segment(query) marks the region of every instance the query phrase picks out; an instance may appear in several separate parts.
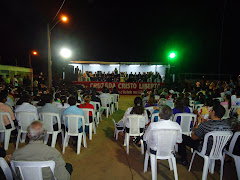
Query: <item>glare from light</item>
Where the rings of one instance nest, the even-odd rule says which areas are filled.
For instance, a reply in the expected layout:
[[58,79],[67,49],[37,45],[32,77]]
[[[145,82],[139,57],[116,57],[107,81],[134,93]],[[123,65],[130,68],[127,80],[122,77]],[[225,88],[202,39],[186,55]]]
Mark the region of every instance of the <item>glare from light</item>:
[[90,66],[100,66],[100,64],[90,64]]
[[60,19],[62,19],[62,21],[66,22],[68,20],[66,16],[64,16]]
[[141,65],[128,65],[131,67],[139,67]]
[[162,67],[162,65],[157,65],[157,67]]
[[169,57],[171,58],[175,58],[176,54],[173,52],[171,53],[170,53]]
[[60,52],[60,55],[65,58],[67,58],[71,57],[71,53],[72,54],[70,50],[66,48],[62,48]]
[[119,64],[110,64],[110,66],[119,66]]
[[151,67],[156,67],[156,65],[151,65]]
[[33,51],[32,53],[33,55],[37,55],[38,54],[37,51]]

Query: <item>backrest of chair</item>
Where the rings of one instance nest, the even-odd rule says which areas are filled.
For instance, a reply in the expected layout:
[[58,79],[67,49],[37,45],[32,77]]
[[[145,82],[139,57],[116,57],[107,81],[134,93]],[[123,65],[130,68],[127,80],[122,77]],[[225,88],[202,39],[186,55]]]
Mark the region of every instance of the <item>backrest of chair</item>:
[[157,152],[156,155],[159,156],[163,157],[164,156],[170,156],[174,150],[174,145],[175,145],[177,141],[177,136],[179,132],[180,134],[179,130],[169,129],[166,129],[162,130],[152,130],[149,137],[148,142],[150,145],[153,144],[158,143],[156,144],[157,148]]
[[190,133],[191,131],[190,126],[192,121],[193,126],[195,124],[197,116],[196,114],[188,113],[177,113],[176,115],[175,113],[174,120],[172,121],[176,122],[177,121],[177,117],[181,117],[181,121],[180,124],[182,131],[182,133]]
[[14,124],[9,113],[5,112],[0,112],[0,130],[6,130],[5,125],[3,118],[3,116],[7,116],[10,121],[11,125],[11,126],[15,128]]
[[83,131],[84,133],[85,129],[85,117],[81,115],[76,115],[73,114],[69,115],[64,115],[63,118],[66,126],[66,121],[68,121],[68,134],[71,135],[78,135],[79,131],[78,130],[78,122],[81,118],[82,122],[83,126],[82,125]]
[[102,105],[102,107],[107,107],[109,101],[108,98],[100,98]]
[[190,107],[194,108],[195,102],[194,100],[190,100],[189,103]]
[[53,161],[35,161],[37,162],[29,161],[11,161],[11,165],[14,171],[16,172],[16,169],[18,169],[20,174],[19,175],[21,176],[20,179],[29,180],[33,179],[36,180],[41,180],[43,179],[42,172],[42,168],[46,167],[50,167],[51,170],[53,174],[53,178],[54,176],[55,162]]
[[114,98],[114,103],[117,102],[118,102],[119,96],[119,94],[111,94]]
[[193,113],[193,108],[191,107],[187,107],[189,108],[191,113]]
[[240,132],[235,132],[230,144],[229,148],[229,152],[232,153],[233,153],[233,150],[235,146],[237,140],[240,135]]
[[13,179],[11,170],[9,166],[5,160],[4,158],[0,157],[0,166],[7,180],[12,180]]
[[31,101],[31,104],[35,106],[37,106],[37,103],[40,101]]
[[172,101],[168,100],[166,100],[166,105],[170,107],[172,110],[174,107],[174,103]]
[[[90,112],[92,112],[92,118],[95,118],[94,117],[94,110],[89,108],[80,108],[83,110],[85,118],[85,123],[88,124],[89,124],[89,116],[90,118],[89,113]],[[94,119],[92,119],[92,120],[93,120]]]
[[151,114],[152,114],[154,110],[153,107],[153,106],[149,107],[145,107],[145,110],[149,110]]
[[27,127],[35,120],[38,120],[38,118],[36,114],[32,112],[17,112],[16,114],[16,118],[20,123],[21,128],[23,131],[27,131]]
[[201,154],[206,154],[207,146],[208,141],[209,137],[212,137],[213,142],[209,157],[212,159],[221,159],[222,157],[222,155],[223,149],[228,141],[231,137],[233,133],[230,131],[214,131],[207,133],[204,138],[204,141],[202,149]]
[[[91,103],[94,107],[94,110],[97,112],[101,111],[100,110],[100,106],[101,108],[100,102],[98,102],[90,101],[90,105]],[[98,109],[97,107],[98,105]]]
[[228,105],[222,105],[225,109],[225,113],[222,119],[226,119],[229,118],[229,114],[230,114],[231,109],[232,108],[228,109]]
[[139,135],[140,133],[140,121],[143,120],[145,121],[145,117],[142,115],[127,115],[126,118],[127,119],[129,120],[129,130],[130,128],[129,133],[131,135]]
[[40,120],[43,121],[43,122],[45,125],[47,129],[47,132],[51,132],[55,131],[53,129],[53,122],[54,118],[57,118],[58,124],[58,128],[60,131],[61,127],[61,123],[60,119],[59,114],[55,113],[51,113],[41,112],[40,114],[39,112],[40,118]]
[[151,122],[154,122],[155,117],[157,117],[159,122],[160,117],[159,117],[159,113],[153,113],[151,117]]

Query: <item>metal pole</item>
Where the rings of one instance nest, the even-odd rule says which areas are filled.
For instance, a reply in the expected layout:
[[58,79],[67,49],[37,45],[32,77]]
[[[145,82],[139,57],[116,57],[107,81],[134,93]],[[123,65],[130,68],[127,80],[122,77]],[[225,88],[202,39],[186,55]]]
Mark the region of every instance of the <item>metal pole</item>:
[[47,32],[48,46],[48,89],[50,90],[52,87],[52,67],[51,52],[50,39],[50,35],[49,24],[47,24]]

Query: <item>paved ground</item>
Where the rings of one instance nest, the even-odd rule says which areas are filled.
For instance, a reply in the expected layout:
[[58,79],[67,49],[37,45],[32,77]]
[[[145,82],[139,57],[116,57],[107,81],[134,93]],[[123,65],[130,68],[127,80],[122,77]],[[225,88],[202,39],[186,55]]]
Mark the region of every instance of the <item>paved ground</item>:
[[[100,180],[132,180],[130,179],[139,180],[146,180],[151,179],[151,170],[149,167],[147,173],[143,173],[143,169],[144,157],[141,153],[140,149],[132,143],[130,143],[130,154],[126,155],[126,150],[123,146],[123,138],[120,134],[117,142],[113,136],[114,126],[113,128],[112,118],[119,121],[127,108],[133,105],[134,96],[125,95],[120,97],[119,108],[113,115],[108,118],[103,117],[103,120],[97,129],[97,134],[93,136],[92,142],[87,137],[87,149],[82,146],[80,155],[76,155],[76,149],[71,146],[66,147],[66,151],[63,155],[64,160],[72,164],[74,168],[71,179],[75,180],[79,179]],[[185,179],[189,180],[196,179],[201,179],[203,164],[203,160],[196,156],[191,172],[188,172],[187,168],[181,165],[177,165],[178,175],[179,179]],[[174,179],[173,171],[169,170],[168,162],[165,160],[158,160],[158,179]],[[230,179],[232,180],[237,179],[234,162],[224,165],[224,179]],[[208,180],[219,180],[219,175],[220,163],[216,163],[215,174],[208,174]],[[7,154],[13,153],[16,144],[10,143]],[[55,147],[60,151],[62,151],[62,146],[60,146],[61,139],[59,135],[58,143]],[[20,144],[19,147],[25,146],[24,144]],[[189,151],[189,159],[192,157]]]

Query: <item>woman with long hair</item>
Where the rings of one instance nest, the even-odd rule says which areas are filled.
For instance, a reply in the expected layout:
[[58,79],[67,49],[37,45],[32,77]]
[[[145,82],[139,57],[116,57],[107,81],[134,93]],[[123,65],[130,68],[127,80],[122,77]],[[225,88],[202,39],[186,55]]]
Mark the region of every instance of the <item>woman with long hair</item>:
[[58,104],[57,105],[58,108],[68,108],[70,106],[67,102],[67,100],[66,95],[65,97],[64,95],[60,97],[60,103]]
[[229,110],[230,108],[231,110],[231,107],[233,104],[231,100],[231,97],[232,96],[229,95],[225,96],[224,100],[225,98],[225,101],[220,103],[222,104],[220,105],[227,105]]

